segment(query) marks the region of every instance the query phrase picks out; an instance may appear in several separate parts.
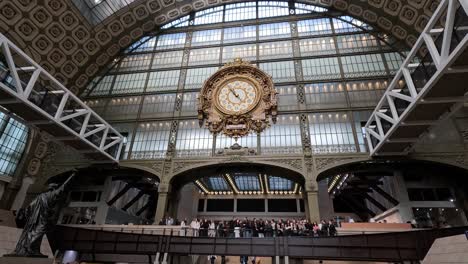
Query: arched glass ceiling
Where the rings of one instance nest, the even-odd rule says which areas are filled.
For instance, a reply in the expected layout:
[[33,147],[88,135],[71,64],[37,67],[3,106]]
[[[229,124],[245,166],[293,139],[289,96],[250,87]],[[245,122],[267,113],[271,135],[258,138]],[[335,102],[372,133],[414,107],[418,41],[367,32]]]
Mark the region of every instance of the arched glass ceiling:
[[[305,36],[315,36],[332,33],[332,25],[328,23],[320,23],[320,17],[327,17],[326,13],[328,9],[321,7],[308,4],[298,3],[290,3],[282,1],[260,1],[256,2],[248,2],[224,5],[207,9],[182,17],[164,25],[161,29],[180,28],[195,25],[204,25],[264,18],[278,17],[282,16],[312,14],[319,14],[318,19],[312,20],[304,20],[298,22],[298,30],[300,35]],[[134,43],[124,51],[124,54],[131,53],[146,52],[150,52],[154,50],[162,50],[180,47],[182,48],[185,42],[185,33],[180,33],[180,38],[173,36],[162,36],[162,39],[155,36],[145,36]],[[343,15],[333,18],[333,27],[335,33],[342,33],[366,31],[371,31],[374,29],[369,25],[352,17]],[[224,32],[225,35],[223,43],[238,42],[255,41],[256,33],[256,26],[242,26],[242,32],[231,32],[234,37],[231,42],[228,38],[231,34]],[[88,95],[97,82],[107,82],[102,77],[98,77],[90,83],[84,93],[84,95]],[[381,34],[381,39],[388,43],[395,42],[388,35]],[[290,31],[287,34],[275,37],[286,37],[290,36]],[[114,64],[119,63],[120,59],[114,59]],[[88,1],[106,1],[104,0],[85,0]],[[221,36],[221,31],[218,30],[217,35]],[[114,67],[112,63],[108,68],[111,69]],[[279,28],[271,30],[282,30]],[[231,29],[235,31],[236,27]],[[170,38],[165,41],[164,38]],[[127,0],[130,2],[135,0]],[[229,28],[224,30],[229,31]]]
[[[97,77],[85,93],[86,103],[121,132],[126,132],[128,136],[124,159],[160,159],[170,155],[177,157],[206,157],[220,155],[234,143],[233,139],[220,135],[214,136],[197,123],[197,94],[204,81],[221,66],[237,57],[241,57],[253,63],[272,76],[279,94],[279,115],[277,123],[259,135],[251,134],[238,140],[239,144],[261,155],[302,154],[304,149],[303,142],[310,141],[312,152],[317,154],[366,152],[361,128],[387,87],[387,80],[394,75],[402,60],[400,54],[382,38],[382,33],[362,22],[335,12],[305,5],[290,4],[286,7],[283,2],[253,2],[240,4],[230,4],[197,12],[143,38],[131,47],[116,60],[114,67],[104,75]],[[308,125],[307,134],[301,133],[301,116]],[[258,18],[262,12],[272,17]],[[298,10],[311,13],[297,15]],[[170,137],[175,138],[177,142],[169,142]],[[288,10],[288,15],[283,11],[275,9]],[[256,16],[251,15],[253,8]],[[177,129],[171,132],[171,126]]]
[[119,10],[135,1],[136,0],[72,0],[73,2],[80,12],[87,20],[90,24],[94,25],[98,24]]
[[[249,2],[230,4],[216,7],[196,12],[193,16],[193,21],[190,21],[190,15],[185,16],[175,20],[163,26],[162,29],[182,27],[193,25],[205,25],[226,22],[230,22],[247,20],[286,16],[294,14],[298,14],[323,13],[329,11],[325,8],[301,3],[295,3],[292,5],[287,2],[277,1],[260,1],[256,2]],[[353,23],[354,22],[358,22],[358,26],[368,26],[361,22],[350,17],[344,17],[346,21]]]
[[255,173],[236,172],[229,174],[229,173],[217,175],[206,176],[195,181],[195,185],[198,187],[200,192],[206,194],[247,194],[251,195],[274,194],[299,194],[301,190],[300,184],[288,178],[278,176]]

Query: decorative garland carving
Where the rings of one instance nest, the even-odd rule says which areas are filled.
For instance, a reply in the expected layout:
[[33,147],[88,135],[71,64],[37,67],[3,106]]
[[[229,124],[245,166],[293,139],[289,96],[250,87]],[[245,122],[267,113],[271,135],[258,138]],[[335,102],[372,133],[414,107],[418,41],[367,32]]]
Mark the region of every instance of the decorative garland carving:
[[316,167],[317,171],[320,171],[325,168],[332,164],[341,162],[346,160],[350,160],[357,159],[354,157],[342,157],[338,158],[317,158],[315,159],[316,163]]
[[298,170],[301,171],[303,170],[302,159],[273,159],[269,160],[263,160],[261,161],[276,163],[286,165],[293,168]]

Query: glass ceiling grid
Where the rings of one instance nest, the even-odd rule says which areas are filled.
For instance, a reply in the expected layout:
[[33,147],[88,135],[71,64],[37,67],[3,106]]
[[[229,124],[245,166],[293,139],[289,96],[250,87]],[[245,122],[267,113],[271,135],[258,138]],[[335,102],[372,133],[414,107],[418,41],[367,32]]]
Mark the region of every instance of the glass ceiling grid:
[[72,0],[75,5],[83,16],[85,17],[90,24],[95,25],[99,24],[108,17],[115,13],[121,9],[134,2],[136,0]]
[[225,177],[219,176],[212,176],[208,177],[204,177],[202,180],[203,184],[208,187],[209,190],[218,191],[230,191],[228,184],[224,178]]
[[293,191],[294,189],[294,182],[288,179],[276,176],[270,176],[268,177],[269,185],[269,189],[272,191]]
[[233,175],[234,177],[235,183],[239,190],[240,191],[261,191],[259,180],[257,175],[247,175],[238,173],[234,173]]

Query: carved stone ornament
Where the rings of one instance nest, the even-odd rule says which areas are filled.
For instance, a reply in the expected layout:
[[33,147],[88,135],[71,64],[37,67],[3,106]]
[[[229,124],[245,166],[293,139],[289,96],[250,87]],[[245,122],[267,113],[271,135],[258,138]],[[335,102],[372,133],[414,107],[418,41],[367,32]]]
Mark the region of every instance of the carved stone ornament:
[[208,129],[213,133],[222,133],[230,137],[238,138],[246,135],[253,131],[260,132],[270,125],[270,118],[275,124],[277,115],[277,94],[271,76],[270,76],[250,63],[238,58],[226,64],[209,78],[205,82],[198,97],[198,118],[201,127],[205,122]]

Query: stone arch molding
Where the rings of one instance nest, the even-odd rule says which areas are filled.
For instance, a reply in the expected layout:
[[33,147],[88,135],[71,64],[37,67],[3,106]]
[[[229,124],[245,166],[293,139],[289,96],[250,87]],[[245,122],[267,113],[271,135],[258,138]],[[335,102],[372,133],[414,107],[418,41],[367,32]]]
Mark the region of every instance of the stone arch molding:
[[[55,0],[19,0],[17,1],[0,1],[0,32],[4,33],[74,93],[78,93],[124,49],[146,34],[155,30],[160,26],[194,11],[241,0],[137,0],[114,14],[98,25],[93,27],[82,16],[71,1]],[[412,46],[438,5],[439,0],[357,0],[353,1],[341,0],[298,0],[298,2],[308,3],[337,10],[362,20],[390,34]]]
[[162,180],[160,173],[151,167],[146,166],[138,164],[128,163],[121,163],[120,166],[122,168],[128,168],[137,169],[143,171],[145,171],[149,173],[155,177],[161,182]]
[[421,161],[427,161],[451,166],[466,170],[468,170],[468,157],[463,153],[453,153],[455,154],[439,155],[426,155],[428,156],[420,155],[416,155],[410,158],[414,159],[412,160]]
[[324,157],[316,158],[315,161],[317,171],[317,175],[319,175],[324,172],[333,168],[342,166],[358,162],[366,161],[370,160],[369,156],[360,156],[362,157],[356,156],[348,156],[346,157]]

